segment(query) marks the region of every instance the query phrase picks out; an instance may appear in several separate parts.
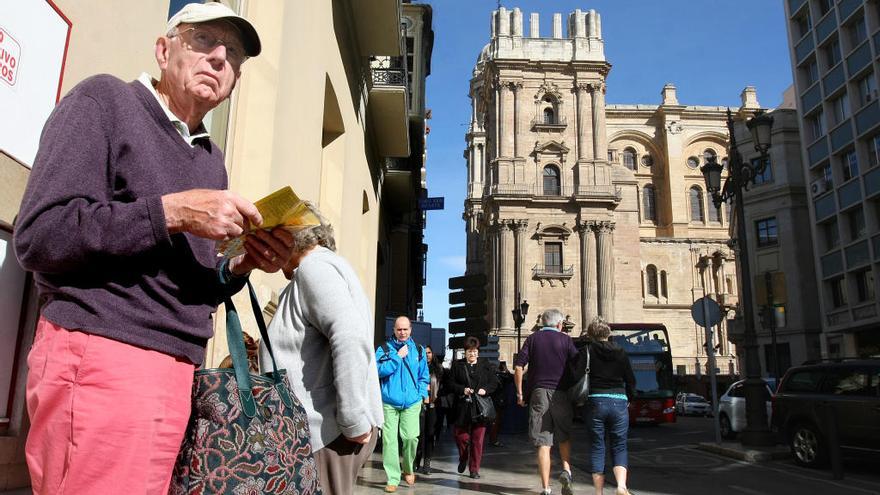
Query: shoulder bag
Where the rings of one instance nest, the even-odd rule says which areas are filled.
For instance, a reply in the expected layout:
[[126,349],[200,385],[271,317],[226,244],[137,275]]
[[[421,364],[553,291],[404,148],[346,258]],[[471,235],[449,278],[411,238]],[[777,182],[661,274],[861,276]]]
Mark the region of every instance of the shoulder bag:
[[581,350],[576,360],[574,368],[572,371],[573,378],[577,381],[567,391],[568,399],[576,406],[581,406],[585,404],[589,395],[590,383],[589,377],[590,371],[590,347],[588,343]]
[[[470,414],[472,423],[491,423],[496,418],[496,411],[491,397],[478,395],[477,391],[479,388],[479,380],[476,389],[472,382],[472,377],[469,370],[468,363],[463,363],[468,380],[469,386],[474,392],[468,397],[471,399],[470,410]],[[480,364],[475,365],[480,367]]]
[[322,493],[319,486],[317,469],[310,444],[310,436],[306,411],[291,390],[284,370],[278,370],[258,302],[253,288],[248,281],[251,302],[262,338],[272,359],[273,372],[263,374],[250,374],[239,317],[230,297],[225,301],[227,334],[233,368],[198,370],[195,375],[192,394],[192,412],[173,473],[169,495],[225,494],[229,495],[245,493],[318,495]]

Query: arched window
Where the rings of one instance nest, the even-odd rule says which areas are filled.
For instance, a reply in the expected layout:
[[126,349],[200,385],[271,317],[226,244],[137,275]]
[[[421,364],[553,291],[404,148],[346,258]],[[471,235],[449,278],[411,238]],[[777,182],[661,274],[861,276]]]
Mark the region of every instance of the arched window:
[[704,162],[708,162],[709,161],[711,157],[715,157],[717,160],[717,154],[713,149],[709,148],[707,148],[703,153]]
[[713,201],[709,201],[709,204],[707,205],[709,221],[715,223],[721,223],[721,212],[720,208],[716,208]]
[[643,190],[642,204],[643,210],[643,220],[648,221],[655,222],[657,221],[656,210],[656,205],[655,188],[651,185],[646,185]]
[[660,272],[660,291],[662,297],[668,298],[668,286],[667,273],[665,270]]
[[696,186],[691,187],[689,195],[690,199],[691,221],[698,223],[703,223],[705,220],[703,206],[703,197],[701,189]]
[[560,196],[561,194],[559,169],[552,165],[546,165],[543,170],[543,194],[547,196]]
[[652,265],[648,265],[646,268],[646,290],[647,294],[658,298],[658,272],[656,266]]
[[554,108],[548,107],[543,110],[543,124],[555,124],[556,122]]
[[632,148],[625,148],[623,152],[623,163],[626,168],[635,172],[636,168],[636,151]]

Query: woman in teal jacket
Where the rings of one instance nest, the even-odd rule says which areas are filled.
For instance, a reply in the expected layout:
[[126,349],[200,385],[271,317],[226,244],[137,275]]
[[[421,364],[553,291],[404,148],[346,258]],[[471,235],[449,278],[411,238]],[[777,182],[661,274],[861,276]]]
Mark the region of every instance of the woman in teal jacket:
[[[402,472],[404,480],[411,486],[415,483],[413,464],[417,448],[419,433],[419,416],[423,400],[428,397],[428,387],[430,380],[427,363],[423,349],[410,339],[411,331],[411,321],[403,316],[395,320],[393,336],[376,350],[376,358],[383,403],[384,423],[382,429],[383,463],[387,478],[386,492],[394,492],[399,484]],[[403,453],[403,466],[401,466],[398,451],[398,432],[402,443]]]

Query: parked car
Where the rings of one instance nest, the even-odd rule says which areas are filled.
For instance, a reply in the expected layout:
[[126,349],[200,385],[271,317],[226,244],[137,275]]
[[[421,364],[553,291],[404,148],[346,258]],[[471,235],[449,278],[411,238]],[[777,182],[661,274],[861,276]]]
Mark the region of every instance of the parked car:
[[[736,438],[737,434],[745,429],[746,425],[746,419],[745,380],[741,380],[732,384],[727,390],[719,399],[719,424],[722,437],[726,439],[732,439]],[[765,380],[765,397],[768,425],[772,415],[772,403],[771,401],[773,393],[771,386]]]
[[704,397],[696,394],[688,393],[682,393],[677,396],[675,408],[678,415],[702,415],[707,416],[712,414],[712,406]]
[[782,380],[773,403],[773,424],[789,445],[795,461],[799,464],[811,467],[823,466],[828,462],[832,446],[829,440],[829,425],[836,424],[837,442],[842,449],[863,452],[870,451],[880,453],[880,359],[852,359],[806,365],[789,369]]

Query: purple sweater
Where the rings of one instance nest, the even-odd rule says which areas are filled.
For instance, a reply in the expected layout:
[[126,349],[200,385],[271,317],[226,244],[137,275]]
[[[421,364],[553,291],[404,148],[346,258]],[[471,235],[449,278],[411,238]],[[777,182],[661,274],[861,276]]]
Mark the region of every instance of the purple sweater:
[[46,123],[15,228],[14,247],[22,267],[33,272],[43,303],[41,314],[55,324],[180,357],[198,365],[203,362],[206,342],[213,334],[212,314],[223,297],[242,288],[243,279],[225,286],[219,279],[213,241],[188,234],[168,234],[160,196],[195,188],[226,189],[227,181],[222,152],[206,138],[191,148],[177,132],[154,97],[139,81],[127,83],[106,74],[84,80],[60,101]]
[[531,390],[538,388],[542,388],[554,390],[558,389],[565,373],[568,360],[579,354],[570,336],[553,328],[546,327],[541,330],[533,333],[526,339],[515,361],[515,366],[528,366],[528,390],[524,391],[524,396],[528,397]]

